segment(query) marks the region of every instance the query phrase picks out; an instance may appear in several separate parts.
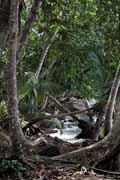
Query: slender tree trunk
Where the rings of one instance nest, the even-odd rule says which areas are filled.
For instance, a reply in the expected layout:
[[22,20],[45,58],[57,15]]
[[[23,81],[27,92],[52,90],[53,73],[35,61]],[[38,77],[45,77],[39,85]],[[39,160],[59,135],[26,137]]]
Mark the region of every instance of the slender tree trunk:
[[[115,122],[111,130],[107,136],[102,140],[99,142],[95,144],[82,149],[78,150],[62,155],[61,155],[57,157],[52,158],[54,159],[61,159],[74,160],[81,163],[82,164],[95,164],[103,160],[108,156],[113,156],[119,148],[120,144],[120,100],[116,109]],[[113,112],[114,103],[117,95],[119,85],[120,77],[120,63],[118,66],[114,80],[113,86],[111,92],[111,96],[110,100],[112,100],[113,102],[110,101],[110,105],[109,105],[111,109],[109,117],[111,118],[112,114],[111,111]]]
[[96,124],[95,125],[93,136],[93,140],[98,141],[99,140],[100,130],[100,129],[102,125],[103,115],[105,115],[101,113],[98,117],[97,120]]
[[11,138],[15,149],[17,148],[17,151],[25,142],[25,138],[22,131],[20,123],[18,109],[17,95],[17,91],[16,72],[16,55],[17,47],[18,29],[18,21],[19,5],[19,1],[17,0],[12,0],[11,3],[10,13],[9,28],[9,38],[8,57],[8,71],[7,69],[8,75],[8,81],[7,85],[8,95],[8,104],[9,122],[9,129]]
[[40,63],[37,70],[35,74],[36,79],[39,79],[40,74],[45,60],[51,46],[54,41],[59,30],[59,28],[57,28],[52,37],[50,40],[49,44],[48,44],[43,52],[42,57],[40,61]]
[[113,126],[112,130],[109,134],[109,135],[104,138],[104,139],[97,143],[93,145],[68,153],[58,156],[57,156],[52,159],[58,159],[71,160],[73,161],[81,163],[79,164],[87,165],[96,164],[102,161],[107,157],[114,156],[114,152],[115,154],[117,149],[118,151],[120,144],[120,134],[119,136],[120,130],[120,101],[119,103],[116,112],[115,120],[115,124]]
[[109,133],[112,128],[113,122],[112,118],[113,116],[114,107],[116,99],[117,94],[120,84],[120,63],[119,63],[115,76],[112,86],[108,102],[108,106],[105,119],[105,135],[107,135]]
[[43,0],[34,0],[34,1],[29,14],[24,26],[21,31],[20,35],[18,48],[17,55],[17,63],[19,63],[21,56],[22,51],[24,46],[25,46],[27,39],[27,37],[34,22],[38,13],[40,7],[41,7]]
[[47,76],[48,76],[51,70],[56,63],[57,61],[57,59],[53,60],[46,71],[42,72],[40,77],[39,78],[39,79],[43,79]]

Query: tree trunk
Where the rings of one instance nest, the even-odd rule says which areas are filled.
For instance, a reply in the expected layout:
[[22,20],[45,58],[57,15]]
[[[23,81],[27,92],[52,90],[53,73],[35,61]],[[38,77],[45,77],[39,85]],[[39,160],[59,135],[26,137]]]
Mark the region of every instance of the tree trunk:
[[9,123],[9,130],[12,141],[15,149],[20,150],[21,146],[25,143],[25,138],[22,131],[20,123],[18,109],[17,95],[17,91],[16,74],[16,55],[17,47],[18,29],[18,21],[19,5],[19,1],[17,0],[12,0],[11,3],[10,13],[9,28],[9,38],[8,57],[8,78],[7,88],[8,92],[8,105]]
[[57,34],[58,34],[59,30],[59,28],[57,28],[52,37],[50,40],[50,41],[47,46],[46,46],[44,51],[43,52],[41,59],[36,72],[35,75],[36,79],[39,79],[42,68],[45,60],[50,48],[53,43],[55,39]]
[[100,112],[97,119],[95,126],[93,135],[93,139],[94,141],[98,141],[99,139],[100,133],[100,129],[102,125],[104,116],[104,113],[102,112]]
[[112,128],[113,123],[112,119],[114,108],[116,98],[117,94],[120,84],[120,63],[119,63],[115,76],[112,86],[108,102],[108,106],[105,119],[105,135],[107,135],[110,131]]
[[[99,142],[95,144],[79,150],[75,151],[62,155],[52,158],[55,159],[59,159],[74,160],[81,163],[82,164],[95,164],[97,161],[97,163],[103,160],[108,156],[113,156],[119,147],[120,145],[120,134],[119,136],[120,128],[120,100],[117,106],[115,118],[115,122],[110,132],[104,139]],[[111,92],[111,95],[109,107],[110,108],[109,121],[112,116],[115,101],[117,94],[119,86],[120,78],[120,63],[119,63],[114,80]],[[111,102],[112,101],[113,99],[113,102]]]
[[120,101],[119,103],[116,111],[115,120],[115,124],[114,124],[112,129],[110,133],[104,139],[97,143],[93,145],[89,146],[85,148],[80,149],[69,153],[54,157],[53,159],[62,159],[76,161],[80,163],[80,164],[87,165],[95,164],[102,161],[103,160],[107,157],[109,156],[113,156],[117,149],[118,148],[119,150],[120,140],[120,134],[119,136],[120,128]]
[[23,28],[22,29],[21,33],[20,34],[18,49],[17,54],[17,63],[19,63],[21,56],[21,55],[23,48],[24,47],[27,40],[27,37],[34,22],[38,13],[39,9],[41,6],[43,1],[41,0],[34,0],[34,1],[31,8],[30,12]]

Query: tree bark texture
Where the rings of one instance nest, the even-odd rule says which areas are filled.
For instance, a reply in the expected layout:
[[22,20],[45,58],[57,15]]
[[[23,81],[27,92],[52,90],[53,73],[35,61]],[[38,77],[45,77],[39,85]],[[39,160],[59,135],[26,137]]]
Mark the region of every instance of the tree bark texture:
[[114,107],[116,99],[117,94],[120,84],[120,63],[119,63],[115,76],[115,78],[114,78],[110,94],[108,102],[108,106],[105,119],[105,135],[107,135],[110,131],[112,128],[113,122],[112,118],[113,120],[113,115]]
[[14,147],[16,147],[18,148],[24,144],[25,140],[25,138],[22,131],[20,123],[18,109],[17,95],[17,91],[16,72],[16,56],[17,48],[18,30],[18,21],[19,5],[19,1],[17,0],[12,0],[11,3],[10,13],[9,30],[9,38],[8,57],[8,71],[7,69],[8,75],[7,89],[8,91],[8,112],[10,120],[9,121],[9,130],[10,134]]
[[18,47],[19,47],[17,52],[18,62],[20,61],[21,54],[22,50],[26,43],[27,39],[27,35],[28,35],[33,24],[35,20],[38,13],[39,9],[41,6],[43,1],[41,0],[34,0],[34,1],[29,14],[26,22],[25,23],[24,27],[23,27],[21,32],[20,34],[19,43]]

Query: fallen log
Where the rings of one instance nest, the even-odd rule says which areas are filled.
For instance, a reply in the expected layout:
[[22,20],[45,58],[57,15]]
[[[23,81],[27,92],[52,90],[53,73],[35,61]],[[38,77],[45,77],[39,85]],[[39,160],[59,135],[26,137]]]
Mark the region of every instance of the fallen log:
[[88,111],[92,110],[92,108],[89,108],[81,111],[77,111],[65,113],[50,115],[41,114],[37,115],[38,116],[32,119],[31,118],[31,114],[29,118],[29,116],[27,116],[27,119],[31,119],[29,123],[24,127],[23,126],[23,131],[24,131],[32,125],[42,120],[43,119],[59,118],[62,118],[66,116],[71,115],[72,117],[72,115],[84,113]]

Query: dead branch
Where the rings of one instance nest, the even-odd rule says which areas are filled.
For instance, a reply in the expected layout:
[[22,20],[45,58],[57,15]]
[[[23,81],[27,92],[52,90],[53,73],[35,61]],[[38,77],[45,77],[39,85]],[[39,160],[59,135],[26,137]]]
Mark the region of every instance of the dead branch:
[[64,107],[63,106],[57,99],[48,93],[47,92],[48,97],[55,103],[60,110],[64,112],[68,112],[69,113],[70,112],[69,109],[68,109]]
[[34,124],[42,120],[43,119],[59,118],[62,118],[66,116],[71,115],[72,117],[72,115],[84,113],[88,111],[92,110],[92,108],[89,108],[81,111],[77,111],[65,113],[58,114],[52,115],[44,115],[46,114],[42,115],[41,114],[37,117],[32,119],[30,123],[28,123],[24,128],[23,126],[23,131],[24,131],[29,127]]
[[[51,164],[55,164],[53,163],[57,164],[55,163],[61,164],[59,163],[66,164],[72,164],[78,168],[84,166],[86,169],[93,170],[96,172],[101,173],[113,175],[115,175],[119,176],[120,174],[120,172],[115,172],[107,170],[105,170],[91,166],[87,166],[89,165],[82,163],[84,164],[81,164],[77,162],[69,160],[59,159],[54,159],[50,157],[40,156],[38,157],[40,158],[37,157],[39,163],[39,161],[43,164],[48,164],[46,165]],[[30,168],[34,169],[36,167],[32,165],[32,167],[30,163],[31,161],[33,165],[35,162],[36,164],[36,160],[30,159],[28,158],[27,160],[23,159],[22,161],[27,165],[31,167]]]

